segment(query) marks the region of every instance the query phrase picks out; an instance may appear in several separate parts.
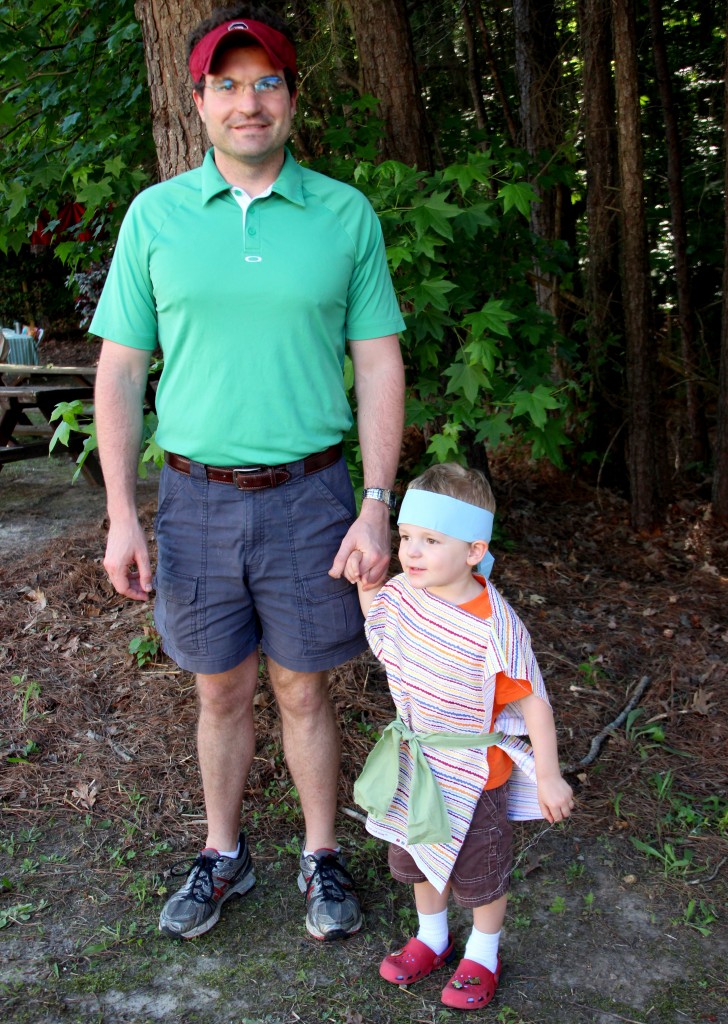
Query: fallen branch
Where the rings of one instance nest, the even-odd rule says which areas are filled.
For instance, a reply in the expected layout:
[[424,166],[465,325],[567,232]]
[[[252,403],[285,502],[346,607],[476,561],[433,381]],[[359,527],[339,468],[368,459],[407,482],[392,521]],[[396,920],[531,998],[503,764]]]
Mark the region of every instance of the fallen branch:
[[605,740],[614,733],[614,731],[622,725],[631,710],[635,707],[650,684],[652,679],[648,676],[644,676],[640,681],[633,695],[618,716],[601,730],[599,734],[593,738],[590,748],[586,756],[579,761],[565,766],[562,770],[564,774],[574,772],[593,763],[596,759]]

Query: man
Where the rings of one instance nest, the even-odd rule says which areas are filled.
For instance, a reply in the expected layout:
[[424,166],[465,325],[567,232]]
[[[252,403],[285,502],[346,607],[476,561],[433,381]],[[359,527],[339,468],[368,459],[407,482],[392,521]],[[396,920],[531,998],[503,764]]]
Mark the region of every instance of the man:
[[[300,797],[306,830],[298,882],[307,899],[306,929],[317,939],[344,938],[361,928],[360,906],[334,833],[340,753],[338,728],[328,696],[327,670],[365,649],[356,591],[341,575],[351,553],[361,560],[362,577],[372,583],[385,575],[390,555],[389,511],[403,424],[403,371],[397,333],[404,326],[389,278],[380,227],[370,205],[356,190],[298,166],[285,147],[296,105],[296,52],[287,27],[266,8],[241,5],[217,10],[190,35],[188,50],[196,106],[213,144],[201,167],[144,191],[133,203],[122,226],[114,260],[90,330],[104,338],[97,376],[96,417],[110,524],[104,567],[119,593],[143,601],[156,588],[155,618],[167,652],[185,669],[196,673],[199,704],[198,751],[208,823],[207,841],[184,885],[163,908],[159,928],[170,936],[191,938],[212,928],[227,897],[250,890],[255,880],[245,836],[239,832],[243,793],[255,748],[253,705],[261,647],[280,712],[285,759]],[[156,527],[159,560],[154,583],[145,539],[136,513],[135,486],[144,389],[150,353],[159,343],[166,359],[157,394],[158,441],[165,450]],[[358,518],[340,443],[352,422],[341,373],[347,339],[353,363],[365,489]]]

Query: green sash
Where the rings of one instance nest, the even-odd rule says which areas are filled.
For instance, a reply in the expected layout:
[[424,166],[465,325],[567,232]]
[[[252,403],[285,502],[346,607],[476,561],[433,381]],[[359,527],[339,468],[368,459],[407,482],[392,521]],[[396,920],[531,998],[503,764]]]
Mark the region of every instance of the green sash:
[[398,786],[399,774],[399,749],[402,742],[408,742],[413,760],[413,768],[407,812],[407,844],[412,845],[419,843],[436,844],[451,842],[452,835],[443,795],[439,784],[421,748],[422,744],[440,749],[458,749],[490,746],[501,741],[504,735],[499,732],[478,734],[466,733],[417,733],[408,729],[398,717],[389,724],[372,750],[354,787],[354,798],[373,818],[383,820],[391,804]]

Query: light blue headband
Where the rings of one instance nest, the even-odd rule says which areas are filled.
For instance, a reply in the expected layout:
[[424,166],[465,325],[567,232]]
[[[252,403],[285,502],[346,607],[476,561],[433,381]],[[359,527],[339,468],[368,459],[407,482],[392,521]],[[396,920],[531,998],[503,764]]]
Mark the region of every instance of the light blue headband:
[[[469,543],[478,540],[490,541],[494,519],[493,513],[485,509],[449,496],[419,489],[409,488],[402,501],[397,523],[404,523],[435,531]],[[477,568],[488,579],[495,559],[488,550]]]

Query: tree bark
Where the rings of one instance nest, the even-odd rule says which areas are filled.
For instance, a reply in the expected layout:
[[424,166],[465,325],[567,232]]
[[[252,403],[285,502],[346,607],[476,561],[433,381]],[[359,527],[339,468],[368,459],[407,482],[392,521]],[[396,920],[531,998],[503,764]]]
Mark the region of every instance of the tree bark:
[[187,67],[186,50],[186,38],[192,28],[211,13],[210,0],[136,0],[135,13],[142,30],[151,101],[153,133],[157,154],[160,180],[164,180],[200,164],[209,145],[208,140],[192,99],[192,81]]
[[635,529],[650,530],[664,519],[666,464],[663,422],[658,410],[657,370],[658,364],[657,340],[652,320],[649,259],[643,191],[643,171],[634,0],[612,0],[615,83],[618,117],[618,145],[620,180],[622,289],[625,319],[628,402],[628,463],[630,480],[632,525]]
[[474,0],[474,14],[492,81],[500,102],[504,118],[509,134],[511,142],[516,146],[518,138],[518,129],[512,114],[508,97],[505,90],[494,56],[487,25],[484,16],[480,0]]
[[725,74],[724,95],[724,179],[725,213],[724,240],[724,260],[722,286],[722,316],[717,427],[714,454],[714,469],[712,495],[712,512],[717,521],[728,526],[728,16],[726,22]]
[[[521,143],[535,162],[543,159],[543,153],[555,154],[564,142],[563,121],[560,92],[560,61],[556,30],[555,6],[553,0],[513,0],[515,36],[516,69],[520,99]],[[573,217],[568,191],[562,184],[544,190],[536,179],[532,184],[541,201],[532,205],[531,222],[534,235],[547,242],[563,238],[572,233],[567,220]],[[562,310],[558,290],[558,282],[554,274],[535,265],[536,297],[539,305],[550,313],[561,326]]]
[[433,164],[424,104],[420,90],[411,34],[404,0],[350,0],[349,4],[361,71],[361,83],[364,92],[372,94],[379,100],[381,113],[385,126],[385,136],[382,140],[382,155],[425,170],[432,170]]
[[[484,132],[487,125],[480,73],[478,63],[478,58],[472,21],[467,2],[460,2],[460,12],[462,19],[468,55],[468,84],[472,99],[478,129]],[[483,148],[485,148],[485,142],[483,142]]]
[[649,6],[656,74],[666,132],[667,178],[670,203],[678,313],[681,342],[681,352],[685,378],[685,390],[688,428],[692,462],[704,463],[707,459],[708,443],[702,391],[698,382],[698,363],[695,340],[696,334],[688,254],[688,239],[682,178],[682,155],[673,88],[669,70],[661,5],[660,0],[649,0]]
[[594,403],[596,408],[593,429],[598,450],[607,452],[623,422],[623,373],[610,354],[610,337],[623,335],[619,263],[617,159],[616,150],[615,101],[611,71],[612,51],[611,0],[582,0],[578,9],[583,68],[583,98],[584,154],[586,173],[587,258],[585,268],[585,285],[588,313],[587,328],[589,359]]

